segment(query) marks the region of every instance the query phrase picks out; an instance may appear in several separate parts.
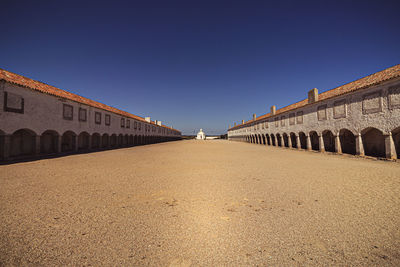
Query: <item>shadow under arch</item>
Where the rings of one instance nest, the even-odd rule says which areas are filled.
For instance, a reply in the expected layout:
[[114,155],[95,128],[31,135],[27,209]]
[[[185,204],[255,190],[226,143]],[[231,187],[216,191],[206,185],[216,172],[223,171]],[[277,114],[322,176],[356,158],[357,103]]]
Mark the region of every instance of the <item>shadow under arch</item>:
[[53,154],[58,152],[59,134],[57,131],[53,130],[47,130],[43,132],[40,137],[40,153],[43,154]]
[[20,129],[16,131],[11,135],[10,144],[10,156],[13,157],[22,157],[27,156],[34,155],[36,150],[36,134],[33,130],[27,129],[23,128],[25,129]]
[[335,138],[332,132],[333,131],[328,130],[324,130],[322,133],[323,140],[324,144],[325,151],[331,152],[335,152]]
[[378,157],[385,157],[385,139],[383,135],[383,132],[373,127],[369,127],[362,130],[361,133],[364,149],[364,151],[365,155],[369,156]]
[[341,147],[342,153],[350,154],[355,155],[356,153],[356,139],[354,133],[349,130],[345,128],[344,128],[339,131],[339,136]]
[[397,156],[398,159],[400,159],[400,127],[397,128],[391,131],[393,140],[394,143]]

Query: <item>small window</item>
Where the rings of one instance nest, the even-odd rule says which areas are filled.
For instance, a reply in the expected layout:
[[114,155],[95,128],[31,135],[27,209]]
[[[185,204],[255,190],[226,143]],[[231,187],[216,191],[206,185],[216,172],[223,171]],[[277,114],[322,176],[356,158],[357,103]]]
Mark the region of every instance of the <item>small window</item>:
[[12,93],[8,92],[4,92],[4,107],[3,105],[4,111],[9,112],[21,113],[22,115],[24,112],[24,98],[22,98],[22,96]]
[[79,121],[83,121],[83,122],[87,121],[87,110],[82,108],[79,108]]
[[296,113],[296,118],[297,124],[303,124],[303,113],[304,112],[300,111]]
[[275,119],[275,127],[279,127],[279,119],[277,116]]
[[281,126],[285,126],[285,116],[281,116]]
[[105,125],[109,126],[111,121],[110,115],[108,114],[106,114],[105,117]]
[[325,120],[327,119],[327,115],[326,111],[327,105],[322,105],[318,107],[317,110],[317,114],[318,120]]
[[126,128],[130,128],[130,121],[128,118],[126,121]]
[[141,123],[139,121],[138,126],[138,130],[141,131]]
[[289,125],[294,125],[295,123],[295,113],[291,113],[290,115],[289,113]]
[[137,123],[138,122],[134,121],[134,129],[137,129]]
[[67,120],[73,120],[73,106],[67,104],[63,104],[63,118]]
[[97,124],[101,124],[101,113],[99,112],[95,112],[95,123]]
[[124,128],[125,126],[125,119],[123,118],[121,118],[121,127]]

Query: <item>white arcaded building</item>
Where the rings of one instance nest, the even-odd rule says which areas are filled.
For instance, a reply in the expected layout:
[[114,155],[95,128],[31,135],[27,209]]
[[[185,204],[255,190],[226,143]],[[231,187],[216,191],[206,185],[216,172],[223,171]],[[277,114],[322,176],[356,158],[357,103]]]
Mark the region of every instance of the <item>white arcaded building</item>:
[[254,114],[252,120],[236,125],[228,130],[228,140],[241,141],[259,144],[320,151],[326,151],[387,158],[391,159],[400,158],[400,64],[325,92],[319,93],[315,88],[309,91],[306,99],[279,109],[272,105],[270,113],[258,117]]
[[161,121],[151,121],[149,117],[143,118],[86,98],[28,78],[0,69],[0,160],[14,159],[42,155],[69,153],[81,151],[88,152],[95,150],[132,146],[180,139],[181,133],[173,128],[162,125]]

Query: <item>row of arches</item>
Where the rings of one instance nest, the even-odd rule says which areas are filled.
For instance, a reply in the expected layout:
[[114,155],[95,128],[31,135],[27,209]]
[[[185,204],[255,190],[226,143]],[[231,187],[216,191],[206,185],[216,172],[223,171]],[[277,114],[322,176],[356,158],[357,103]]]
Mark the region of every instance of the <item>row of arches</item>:
[[96,133],[90,134],[82,131],[79,135],[72,131],[66,131],[61,135],[56,131],[52,130],[48,130],[39,135],[29,129],[21,129],[8,136],[0,129],[0,160],[11,158],[18,158],[36,155],[48,155],[60,153],[83,152],[87,152],[95,150],[120,148],[121,147],[129,147],[137,145],[142,145],[168,141],[177,140],[176,137],[153,136],[120,134],[102,134]]
[[240,138],[247,142],[258,144],[311,150],[320,151],[325,151],[350,154],[355,155],[365,155],[375,157],[400,158],[400,126],[389,133],[385,134],[378,129],[371,127],[361,130],[361,134],[356,135],[351,131],[347,129],[342,129],[335,135],[331,130],[326,130],[319,134],[315,131],[294,133],[294,132],[287,133],[265,134],[253,134]]

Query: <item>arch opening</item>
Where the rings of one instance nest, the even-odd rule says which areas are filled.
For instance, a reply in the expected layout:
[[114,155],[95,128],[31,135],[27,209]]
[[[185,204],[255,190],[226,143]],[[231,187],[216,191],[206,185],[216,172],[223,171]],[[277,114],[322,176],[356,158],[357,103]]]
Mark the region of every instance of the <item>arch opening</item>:
[[307,149],[307,138],[304,132],[300,132],[299,134],[300,144],[301,148],[303,149]]
[[330,130],[326,130],[321,134],[323,135],[323,139],[325,151],[331,152],[335,152],[335,138],[333,134]]
[[291,132],[293,133],[290,133],[290,137],[292,145],[292,148],[297,148],[297,139],[295,133]]
[[43,154],[53,154],[58,152],[58,139],[59,135],[56,131],[50,130],[46,130],[48,131],[43,132],[40,138],[40,152]]
[[378,157],[385,157],[385,139],[382,132],[380,130],[371,127],[371,128],[364,129],[361,134],[362,134],[362,140],[363,142],[365,155],[369,156]]
[[318,151],[319,149],[319,137],[317,133],[318,132],[312,131],[310,132],[310,136],[311,146],[312,150]]
[[78,139],[78,150],[88,150],[90,145],[90,136],[87,132],[83,132],[79,134]]
[[75,151],[76,143],[76,135],[75,133],[71,131],[68,131],[64,133],[62,137],[62,141],[61,148],[62,152],[70,152]]
[[392,136],[395,148],[396,153],[397,155],[397,159],[400,159],[400,127],[396,128],[396,129],[392,131]]
[[340,140],[342,153],[350,154],[355,155],[356,153],[356,139],[354,135],[350,130],[346,129],[341,129],[339,132],[339,138]]
[[33,131],[26,129],[20,129],[15,132],[11,135],[10,146],[10,156],[15,157],[26,156],[35,154],[36,144],[36,135]]
[[94,149],[99,149],[100,147],[102,138],[101,137],[99,133],[94,133],[93,135],[92,133],[91,148]]
[[272,145],[275,146],[276,146],[276,139],[274,134],[271,134]]
[[102,148],[108,148],[109,144],[109,135],[105,133],[105,134],[102,135],[102,140],[101,145],[102,143]]
[[287,147],[289,147],[289,139],[287,134],[285,132],[283,135],[284,146]]

